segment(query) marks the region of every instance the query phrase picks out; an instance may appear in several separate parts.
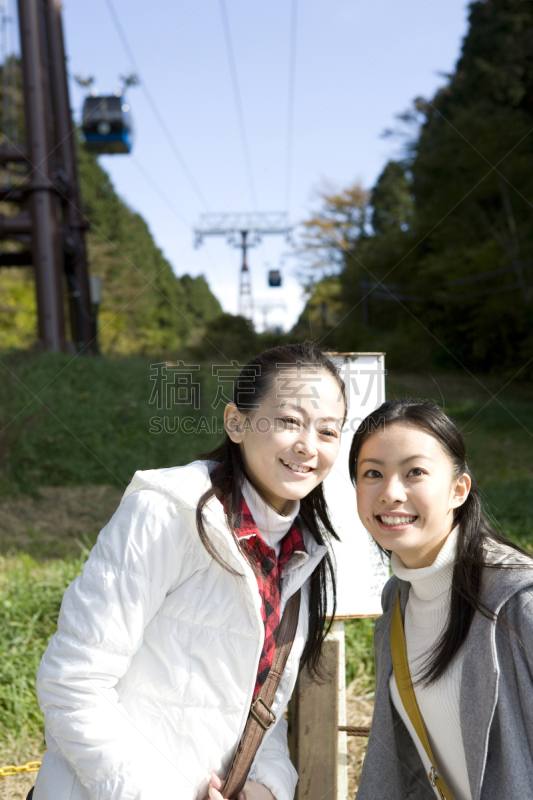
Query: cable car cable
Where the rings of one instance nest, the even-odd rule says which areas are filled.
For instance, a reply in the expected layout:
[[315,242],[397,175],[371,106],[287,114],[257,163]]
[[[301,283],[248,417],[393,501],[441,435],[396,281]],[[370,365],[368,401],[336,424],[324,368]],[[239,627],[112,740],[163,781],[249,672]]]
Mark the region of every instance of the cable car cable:
[[285,207],[290,214],[292,174],[292,163],[294,120],[295,96],[296,60],[297,38],[297,28],[298,0],[292,0],[291,7],[290,29],[289,40],[289,77],[288,96],[287,119],[287,140],[286,163],[285,196]]
[[130,160],[160,198],[165,204],[187,229],[190,230],[191,226],[190,222],[181,214],[164,192],[154,180],[150,174],[138,160],[134,156],[130,156]]
[[[143,79],[140,86],[152,111],[160,126],[170,147],[179,163],[191,186],[204,207],[209,211],[210,208],[182,153],[177,146],[155,102]],[[104,0],[116,29],[118,35],[130,62],[131,69],[139,74],[136,67],[137,61],[130,46],[124,30],[112,1],[113,0]]]
[[253,208],[256,212],[258,207],[250,155],[239,84],[235,58],[227,9],[226,0],[219,0],[228,60],[239,126],[246,173]]
[[[134,156],[130,156],[130,159],[147,182],[175,216],[189,231],[191,225],[166,195],[159,185],[155,182],[150,174],[138,160]],[[210,253],[207,248],[203,248],[202,251],[208,263],[209,269],[215,275],[216,269]],[[169,263],[173,263],[174,259],[168,258]]]
[[141,88],[151,108],[152,112],[156,118],[167,140],[167,141],[180,165],[196,195],[206,210],[211,211],[210,207],[204,195],[192,173],[184,157],[174,141],[172,136],[155,103],[143,81]]
[[[189,231],[191,227],[190,222],[186,219],[166,195],[159,185],[155,182],[150,174],[145,168],[134,156],[130,156],[130,159],[147,182],[175,216]],[[209,249],[204,247],[202,251],[208,263],[209,270],[214,276],[216,273],[216,268]],[[173,259],[168,258],[169,263],[173,264]]]

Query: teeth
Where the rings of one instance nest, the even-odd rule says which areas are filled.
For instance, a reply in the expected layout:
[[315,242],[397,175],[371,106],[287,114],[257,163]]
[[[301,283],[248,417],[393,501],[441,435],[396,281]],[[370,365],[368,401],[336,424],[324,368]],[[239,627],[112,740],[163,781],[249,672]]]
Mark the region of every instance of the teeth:
[[281,462],[295,472],[306,473],[311,471],[311,467],[305,467],[289,462],[283,461]]
[[411,524],[416,518],[416,516],[405,517],[405,516],[400,517],[398,516],[387,516],[381,515],[380,518],[383,524],[392,526],[396,526],[402,524]]

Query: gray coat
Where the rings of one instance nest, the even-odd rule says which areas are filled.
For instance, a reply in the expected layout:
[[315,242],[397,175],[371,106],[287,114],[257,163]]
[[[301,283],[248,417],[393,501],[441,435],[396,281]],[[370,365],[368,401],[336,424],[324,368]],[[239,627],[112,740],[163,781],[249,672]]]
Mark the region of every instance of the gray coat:
[[[508,625],[492,622],[479,613],[475,614],[465,647],[460,702],[462,731],[472,800],[533,800],[533,561],[521,569],[484,568],[482,600],[507,621]],[[390,648],[390,630],[393,609],[399,586],[403,613],[407,602],[410,584],[392,577],[385,586],[382,599],[384,614],[377,620],[374,637],[377,677],[374,715],[357,800],[436,800],[411,736],[392,704],[389,692],[389,680],[393,669]]]

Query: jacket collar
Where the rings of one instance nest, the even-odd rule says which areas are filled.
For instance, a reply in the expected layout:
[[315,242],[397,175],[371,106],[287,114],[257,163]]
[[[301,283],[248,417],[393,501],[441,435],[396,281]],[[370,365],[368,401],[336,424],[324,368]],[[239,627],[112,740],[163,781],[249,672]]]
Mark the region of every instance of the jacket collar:
[[[186,508],[195,514],[198,503],[202,495],[211,486],[210,473],[216,462],[197,460],[185,466],[136,472],[124,494],[121,502],[133,492],[145,489],[163,492],[179,507]],[[303,530],[306,553],[297,554],[291,561],[284,572],[282,591],[282,606],[305,582],[328,551],[326,546],[319,545],[305,528]],[[222,541],[233,558],[237,560],[240,570],[242,563],[242,556],[226,524],[223,506],[215,496],[207,504],[204,512],[205,520],[216,535]]]
[[[135,473],[123,496],[122,501],[133,492],[144,489],[153,490],[165,493],[180,506],[195,511],[201,497],[211,484],[208,470],[213,467],[213,462],[205,461],[195,461],[185,466],[141,471]],[[218,527],[224,527],[224,514],[222,506],[216,498],[212,498],[206,508],[206,513],[210,518],[211,523],[216,521]]]

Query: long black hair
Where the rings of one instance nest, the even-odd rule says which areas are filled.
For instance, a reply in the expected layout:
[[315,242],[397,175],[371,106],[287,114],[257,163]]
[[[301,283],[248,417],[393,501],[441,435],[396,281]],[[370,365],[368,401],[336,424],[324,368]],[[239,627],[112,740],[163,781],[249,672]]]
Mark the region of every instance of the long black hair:
[[[357,460],[363,444],[369,436],[391,424],[403,423],[420,428],[435,437],[449,457],[453,467],[453,475],[456,480],[465,473],[471,478],[471,487],[467,498],[462,505],[454,509],[453,526],[459,526],[457,548],[452,579],[451,599],[446,626],[440,638],[428,655],[428,659],[416,681],[428,685],[432,684],[444,674],[466,638],[476,611],[493,620],[495,614],[481,601],[481,576],[484,567],[508,566],[515,567],[520,564],[493,564],[487,558],[487,552],[495,545],[503,545],[531,558],[527,553],[504,537],[490,525],[483,511],[479,487],[467,465],[465,443],[458,425],[433,402],[411,399],[400,399],[386,402],[364,419],[355,433],[352,441],[349,458],[350,477],[355,486],[357,475]],[[390,552],[379,548],[390,556]]]
[[[301,344],[291,344],[272,348],[255,357],[244,366],[234,385],[233,401],[238,409],[248,416],[260,406],[261,401],[271,390],[273,382],[280,372],[292,366],[302,371],[322,372],[331,375],[338,385],[346,407],[345,386],[334,363],[319,349],[308,341]],[[245,476],[253,485],[253,479],[247,473],[239,444],[233,442],[226,433],[223,442],[210,452],[201,455],[200,459],[216,461],[219,465],[212,475],[212,485],[200,498],[196,513],[196,522],[199,536],[208,553],[224,568],[234,574],[239,574],[226,564],[210,540],[204,524],[203,509],[215,494],[223,504],[227,524],[240,548],[239,541],[234,533],[240,508],[241,490]],[[336,586],[332,552],[328,551],[310,577],[309,633],[301,660],[302,666],[306,664],[313,673],[317,671],[323,642],[330,629],[336,606]],[[338,539],[329,517],[323,486],[319,484],[305,497],[300,500],[300,518],[319,545],[329,545],[331,538]],[[328,609],[328,586],[333,606]],[[246,558],[246,550],[240,550]]]

